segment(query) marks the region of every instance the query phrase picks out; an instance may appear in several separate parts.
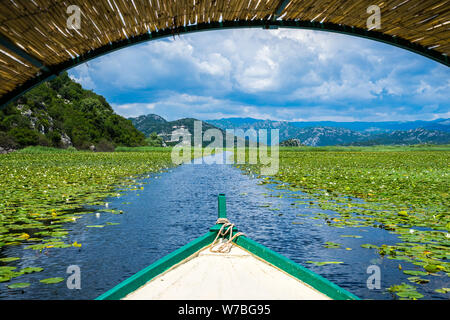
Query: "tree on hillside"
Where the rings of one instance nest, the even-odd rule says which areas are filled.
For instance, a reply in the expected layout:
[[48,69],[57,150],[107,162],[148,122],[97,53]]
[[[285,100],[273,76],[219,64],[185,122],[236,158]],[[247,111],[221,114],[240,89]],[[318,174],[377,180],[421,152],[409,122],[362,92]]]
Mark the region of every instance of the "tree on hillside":
[[30,145],[41,145],[59,147],[66,147],[72,145],[79,149],[87,149],[92,145],[100,144],[109,150],[113,146],[138,146],[146,144],[145,135],[136,129],[130,121],[116,114],[103,96],[98,95],[92,91],[83,89],[81,85],[72,80],[67,73],[63,72],[57,77],[34,88],[0,111],[0,146],[4,145],[22,147]]
[[159,136],[158,136],[156,132],[152,132],[148,138],[147,137],[146,141],[149,147],[150,146],[155,147],[159,147],[163,146],[163,139]]

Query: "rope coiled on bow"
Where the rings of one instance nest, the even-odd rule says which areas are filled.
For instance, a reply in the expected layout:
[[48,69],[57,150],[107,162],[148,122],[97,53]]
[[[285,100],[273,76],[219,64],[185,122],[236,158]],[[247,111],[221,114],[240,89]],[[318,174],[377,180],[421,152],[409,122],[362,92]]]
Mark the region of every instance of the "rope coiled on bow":
[[[219,231],[218,232],[216,237],[212,243],[209,250],[212,252],[225,253],[229,253],[233,244],[233,240],[238,237],[245,234],[241,232],[238,232],[233,235],[233,230],[234,224],[230,222],[227,218],[218,218],[218,219],[215,224],[223,224]],[[228,240],[217,245],[216,246],[216,242],[219,238],[221,236],[225,237],[229,232],[229,236]]]

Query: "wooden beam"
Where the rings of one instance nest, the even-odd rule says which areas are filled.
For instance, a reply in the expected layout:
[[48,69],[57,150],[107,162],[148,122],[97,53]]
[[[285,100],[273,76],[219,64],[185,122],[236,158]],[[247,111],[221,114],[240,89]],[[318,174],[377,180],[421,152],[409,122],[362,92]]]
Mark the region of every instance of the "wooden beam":
[[47,72],[50,70],[40,61],[40,60],[33,56],[28,53],[14,43],[4,35],[0,33],[0,45],[1,45],[18,56],[20,57],[34,66]]
[[292,0],[280,0],[279,4],[277,6],[273,15],[272,20],[276,20],[281,14],[286,7],[291,1]]

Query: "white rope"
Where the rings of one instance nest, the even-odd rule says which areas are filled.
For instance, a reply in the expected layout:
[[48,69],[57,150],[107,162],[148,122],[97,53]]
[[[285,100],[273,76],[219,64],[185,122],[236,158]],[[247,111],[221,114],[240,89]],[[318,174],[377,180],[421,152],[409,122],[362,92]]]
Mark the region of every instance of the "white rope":
[[[212,252],[225,253],[229,253],[231,250],[233,243],[232,241],[236,238],[240,236],[245,234],[241,232],[238,232],[233,235],[232,236],[233,232],[232,230],[234,226],[227,218],[218,218],[218,219],[215,224],[222,224],[222,226],[218,232],[216,237],[211,245],[209,250]],[[216,242],[219,238],[221,236],[225,237],[229,232],[229,238],[227,241],[220,243],[216,246]]]

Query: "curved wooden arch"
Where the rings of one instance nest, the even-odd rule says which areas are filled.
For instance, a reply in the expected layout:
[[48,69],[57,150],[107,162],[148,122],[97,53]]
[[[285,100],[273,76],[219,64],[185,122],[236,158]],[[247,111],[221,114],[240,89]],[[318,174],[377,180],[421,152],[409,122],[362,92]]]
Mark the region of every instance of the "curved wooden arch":
[[[87,37],[76,30],[70,30],[72,38],[67,39],[68,28],[61,27],[66,21],[66,15],[56,19],[52,10],[61,13],[61,9],[66,9],[63,2],[54,0],[53,5],[47,5],[47,9],[38,8],[26,15],[19,16],[14,20],[4,15],[5,6],[0,2],[0,75],[6,79],[0,79],[0,108],[40,83],[50,79],[61,72],[102,55],[136,44],[175,35],[201,31],[237,28],[291,28],[317,30],[340,33],[365,38],[390,44],[422,55],[450,67],[447,54],[450,49],[449,28],[444,29],[450,18],[449,0],[427,0],[427,7],[415,0],[393,0],[390,7],[385,6],[383,15],[389,16],[381,22],[388,26],[379,31],[366,29],[365,13],[359,15],[360,20],[334,13],[341,10],[338,0],[267,0],[265,7],[257,10],[258,5],[265,0],[171,0],[158,0],[159,9],[162,13],[160,18],[155,20],[149,17],[146,8],[139,6],[156,0],[131,0],[134,8],[123,7],[124,0],[97,0],[94,5],[82,0],[75,0],[87,17],[91,17],[90,28],[95,29],[91,36],[97,36],[86,43],[80,41]],[[399,13],[411,13],[413,25],[419,23],[421,30],[430,30],[422,34],[410,29],[408,22],[395,22],[400,18],[391,14],[393,10]],[[141,24],[127,12],[135,10],[141,14],[146,12],[147,23]],[[349,7],[361,11],[370,5],[373,0],[362,0]],[[45,25],[33,19],[33,15],[53,17],[52,25]],[[23,36],[14,30],[16,21],[28,22],[28,28],[23,31]],[[99,11],[104,12],[112,26],[108,27],[102,19],[98,18]],[[195,12],[189,12],[185,9],[194,2],[198,3],[192,7]],[[302,15],[306,17],[315,17],[309,20],[300,20],[294,18]],[[32,37],[39,37],[50,42],[42,43]],[[14,3],[25,1],[30,7],[30,0],[14,0]],[[242,8],[242,3],[248,1],[248,9]],[[417,10],[425,12],[423,16],[417,17]],[[314,20],[322,15],[326,16],[319,22]],[[196,24],[187,23],[195,17]],[[184,12],[184,16],[178,16],[175,12]],[[240,3],[234,12],[230,9]],[[35,0],[32,3],[49,1]],[[105,27],[106,32],[101,32],[101,27]],[[170,13],[170,5],[175,5]],[[42,28],[50,28],[45,33]],[[218,3],[224,6],[218,9]],[[92,19],[95,15],[97,24]],[[39,46],[41,53],[35,49]],[[248,19],[252,14],[254,19]],[[203,18],[199,15],[203,11]],[[59,51],[54,49],[59,46]]]

